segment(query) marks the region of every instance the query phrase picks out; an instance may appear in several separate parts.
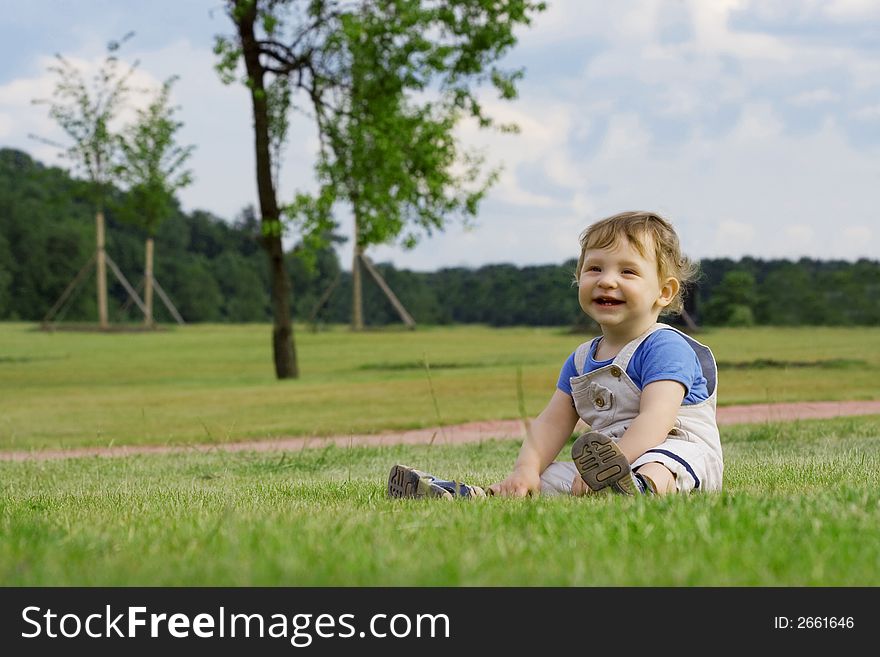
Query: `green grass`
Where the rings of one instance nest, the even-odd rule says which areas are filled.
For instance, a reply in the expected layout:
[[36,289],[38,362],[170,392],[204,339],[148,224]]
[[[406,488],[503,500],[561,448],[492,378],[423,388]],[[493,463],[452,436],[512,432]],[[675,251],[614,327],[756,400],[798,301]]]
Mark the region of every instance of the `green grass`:
[[[722,428],[726,465],[724,493],[661,498],[551,498],[440,502],[386,500],[385,479],[392,464],[402,462],[475,483],[490,483],[506,475],[520,446],[511,440],[468,445],[309,449],[295,452],[192,453],[0,463],[0,585],[308,585],[370,586],[395,585],[880,586],[880,417],[871,417]],[[268,326],[195,326],[154,333],[41,333],[24,324],[0,324],[0,449],[119,444],[179,444],[291,435],[341,434],[520,416],[519,378],[527,414],[537,414],[552,392],[561,362],[584,337],[553,329],[430,328],[352,334],[345,329],[296,333],[302,379],[278,382],[273,377]],[[880,329],[809,329],[709,330],[698,337],[713,348],[720,363],[720,403],[876,398],[880,365]]]
[[333,447],[286,453],[201,453],[0,463],[0,582],[4,585],[155,585],[380,586],[384,585],[523,586],[878,586],[880,577],[880,416],[729,427],[722,431],[726,464],[724,493],[658,498],[617,497],[460,500],[388,500],[384,493],[385,478],[392,464],[400,461],[475,483],[486,483],[506,475],[519,446],[510,440],[460,446],[397,446],[349,449]]
[[[517,379],[520,370],[526,414],[537,414],[552,394],[561,364],[585,337],[553,328],[421,327],[416,331],[390,330],[353,334],[342,326],[315,333],[298,327],[296,341],[302,375],[299,380],[275,381],[271,358],[270,329],[267,325],[192,325],[165,331],[111,334],[37,331],[29,324],[0,324],[0,450],[132,444],[186,444],[298,435],[346,434],[520,417]],[[714,329],[696,336],[713,348],[720,365],[719,404],[813,400],[877,399],[880,376],[880,328]]]

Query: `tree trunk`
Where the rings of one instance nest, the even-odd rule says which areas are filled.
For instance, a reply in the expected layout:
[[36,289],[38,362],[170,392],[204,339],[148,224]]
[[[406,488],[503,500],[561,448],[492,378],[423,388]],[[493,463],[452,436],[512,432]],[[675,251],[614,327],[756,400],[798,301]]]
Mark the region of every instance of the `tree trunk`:
[[99,320],[99,324],[100,328],[105,329],[109,327],[108,316],[107,287],[106,272],[105,231],[105,222],[103,210],[99,209],[96,214],[96,234],[97,278],[97,296]]
[[353,287],[352,296],[352,323],[351,327],[353,331],[362,331],[364,327],[363,314],[362,281],[361,274],[362,270],[360,260],[363,249],[359,246],[355,246],[352,264],[352,283]]
[[144,283],[144,302],[146,310],[144,318],[144,322],[145,326],[150,327],[154,326],[153,313],[153,268],[154,246],[154,241],[152,237],[148,237],[146,241],[145,266]]
[[298,378],[298,370],[291,317],[291,292],[289,280],[285,271],[278,204],[272,180],[272,166],[270,149],[268,103],[264,85],[265,70],[260,62],[258,45],[254,30],[254,24],[257,18],[256,3],[242,3],[235,19],[245,62],[253,106],[258,193],[261,210],[261,224],[263,235],[263,244],[268,254],[271,280],[271,300],[274,322],[272,339],[276,378]]
[[355,212],[354,241],[352,264],[352,322],[351,327],[353,331],[360,331],[364,330],[363,311],[362,280],[362,271],[361,260],[363,252],[363,248],[358,239],[358,229],[357,212]]

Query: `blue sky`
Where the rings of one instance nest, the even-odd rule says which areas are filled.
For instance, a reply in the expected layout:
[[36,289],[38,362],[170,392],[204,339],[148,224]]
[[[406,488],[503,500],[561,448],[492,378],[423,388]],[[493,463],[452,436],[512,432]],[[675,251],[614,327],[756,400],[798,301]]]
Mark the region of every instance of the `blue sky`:
[[[487,93],[484,103],[496,117],[520,124],[520,135],[499,135],[463,125],[459,135],[464,146],[483,149],[489,162],[504,169],[471,230],[454,225],[409,251],[393,245],[374,248],[372,258],[419,270],[508,262],[520,265],[554,263],[577,256],[577,235],[589,222],[625,209],[652,209],[668,217],[678,228],[685,250],[694,258],[731,257],[853,259],[880,255],[880,3],[873,0],[637,0],[623,1],[549,0],[549,7],[521,36],[507,63],[527,69],[516,102],[500,102]],[[196,182],[180,194],[185,210],[204,209],[231,219],[247,204],[256,204],[250,110],[243,86],[223,87],[214,72],[213,36],[231,31],[220,0],[155,0],[148,2],[33,0],[5,6],[0,30],[0,146],[20,147],[46,163],[59,163],[53,150],[26,137],[31,133],[62,139],[43,107],[31,105],[30,99],[51,95],[52,79],[45,69],[56,51],[84,67],[99,65],[107,41],[136,31],[121,53],[128,60],[140,59],[138,82],[155,84],[173,74],[181,75],[175,95],[185,126],[179,140],[198,147],[192,160]],[[281,197],[313,187],[311,169],[317,141],[309,121],[295,121],[281,178]],[[347,211],[340,207],[341,233],[351,232]],[[339,255],[348,263],[351,248],[343,245]]]

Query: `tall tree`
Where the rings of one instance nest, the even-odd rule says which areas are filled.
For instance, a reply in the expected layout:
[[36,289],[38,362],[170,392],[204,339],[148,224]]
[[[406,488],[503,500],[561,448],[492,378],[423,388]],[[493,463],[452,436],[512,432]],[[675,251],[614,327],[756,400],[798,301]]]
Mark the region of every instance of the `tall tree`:
[[153,326],[153,282],[154,238],[161,223],[173,212],[175,192],[191,183],[193,179],[191,170],[184,168],[195,146],[181,146],[176,143],[175,135],[183,124],[173,117],[177,108],[170,104],[171,88],[178,78],[174,76],[166,80],[148,107],[138,111],[138,120],[117,137],[121,156],[117,169],[120,179],[129,185],[128,204],[124,216],[146,230],[144,282],[145,325]]
[[[234,82],[239,57],[243,60],[245,68],[245,82],[250,92],[254,123],[256,170],[262,237],[269,261],[273,318],[272,344],[276,378],[295,378],[299,376],[291,316],[291,288],[285,271],[280,211],[277,196],[276,174],[280,165],[280,147],[286,136],[286,105],[290,94],[268,92],[286,88],[286,77],[306,65],[307,57],[295,67],[284,70],[279,68],[268,51],[284,46],[274,40],[277,23],[273,13],[279,9],[277,2],[253,0],[227,0],[227,12],[235,27],[236,36],[232,38],[222,36],[217,38],[215,51],[220,57],[218,70],[224,83]],[[320,26],[303,21],[299,38],[311,40],[313,31],[319,31]]]
[[[273,175],[294,93],[300,91],[316,121],[322,145],[317,168],[321,187],[317,195],[297,194],[295,202],[284,208],[307,245],[315,246],[333,229],[332,208],[337,199],[348,200],[357,213],[356,248],[403,236],[405,244],[413,245],[419,232],[443,227],[451,210],[473,216],[492,174],[480,182],[472,165],[462,177],[453,175],[454,162],[460,163],[452,132],[460,112],[470,114],[484,127],[493,124],[478,101],[475,86],[489,80],[507,99],[515,96],[515,82],[522,71],[504,72],[494,65],[515,42],[514,28],[529,23],[531,14],[544,8],[544,3],[525,0],[228,0],[228,12],[236,28],[236,38],[218,37],[215,50],[221,59],[218,68],[226,81],[233,81],[238,60],[243,59],[253,106],[258,189],[264,237],[272,268],[276,375],[297,376],[291,324],[289,291],[284,274],[281,244],[282,216]],[[439,100],[419,103],[415,98],[435,95]],[[475,189],[463,191],[461,183],[476,183]]]
[[119,41],[111,41],[107,47],[107,54],[99,70],[90,83],[86,81],[82,71],[59,54],[55,54],[57,63],[48,69],[57,76],[52,99],[35,99],[34,104],[48,104],[50,114],[72,141],[67,147],[38,136],[34,137],[60,148],[64,157],[72,162],[73,169],[83,171],[91,183],[91,192],[95,206],[97,286],[99,324],[103,329],[108,325],[104,208],[105,199],[111,184],[116,141],[111,132],[111,123],[117,118],[129,91],[128,81],[138,64],[122,67],[115,51],[134,34],[129,32]]

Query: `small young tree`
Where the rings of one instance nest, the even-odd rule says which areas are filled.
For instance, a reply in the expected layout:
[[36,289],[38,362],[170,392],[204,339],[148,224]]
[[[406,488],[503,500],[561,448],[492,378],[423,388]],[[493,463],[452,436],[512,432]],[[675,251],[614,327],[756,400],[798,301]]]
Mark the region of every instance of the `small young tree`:
[[121,65],[115,53],[123,43],[134,35],[130,32],[119,41],[111,41],[107,47],[107,54],[99,70],[88,84],[82,72],[60,54],[56,54],[57,64],[48,69],[57,76],[52,99],[35,99],[33,103],[49,105],[49,116],[55,120],[73,142],[68,147],[38,136],[33,137],[62,149],[62,156],[71,161],[74,170],[79,170],[87,175],[96,211],[96,255],[99,323],[102,329],[108,327],[104,210],[105,198],[112,182],[114,154],[117,144],[111,132],[111,124],[117,118],[129,92],[128,82],[139,63],[126,67]]
[[[488,74],[484,69],[515,42],[511,30],[519,23],[528,23],[528,13],[542,8],[538,3],[510,2],[462,2],[443,10],[431,2],[404,0],[365,4],[343,18],[341,31],[334,43],[336,59],[343,62],[344,91],[317,106],[316,117],[322,138],[317,169],[323,206],[300,194],[299,201],[306,208],[324,208],[329,217],[329,200],[347,201],[354,217],[352,329],[363,329],[363,308],[360,269],[365,264],[407,323],[413,322],[365,255],[367,247],[400,239],[405,248],[412,248],[422,236],[442,229],[457,216],[467,222],[476,217],[478,205],[497,176],[497,171],[482,172],[483,157],[463,150],[454,132],[462,118],[470,114],[485,128],[494,122],[484,114],[469,84]],[[503,98],[514,98],[517,73],[504,73],[493,69],[491,78]]]
[[117,137],[121,157],[116,169],[121,180],[129,186],[128,206],[124,215],[146,231],[144,283],[145,325],[153,325],[153,281],[154,237],[160,225],[172,213],[175,192],[193,181],[192,171],[184,167],[195,147],[177,145],[175,135],[183,124],[173,118],[177,107],[170,105],[171,88],[178,78],[174,76],[165,81],[161,88],[147,108],[139,111],[137,121]]

